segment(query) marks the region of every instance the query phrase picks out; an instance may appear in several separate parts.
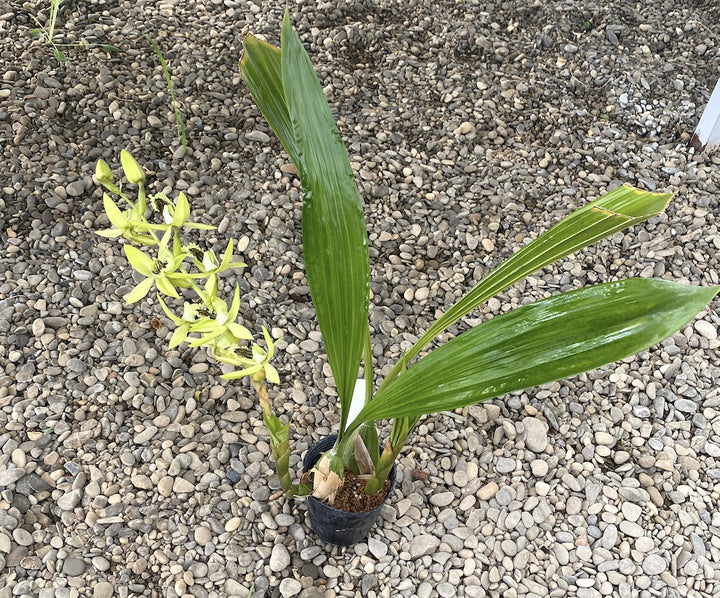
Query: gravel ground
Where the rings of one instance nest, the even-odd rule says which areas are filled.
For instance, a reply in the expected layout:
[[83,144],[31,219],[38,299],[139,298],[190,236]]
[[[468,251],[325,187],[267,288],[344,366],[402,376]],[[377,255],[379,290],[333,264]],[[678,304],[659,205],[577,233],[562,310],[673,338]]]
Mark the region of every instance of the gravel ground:
[[[279,496],[259,411],[247,385],[227,383],[201,352],[167,350],[166,318],[152,305],[124,308],[129,271],[119,246],[92,234],[107,224],[92,176],[97,157],[117,166],[120,148],[129,148],[152,173],[154,189],[185,190],[196,209],[195,218],[220,226],[210,240],[221,248],[233,236],[250,268],[239,276],[248,326],[264,324],[285,335],[278,365],[285,382],[274,394],[277,411],[293,415],[295,465],[306,448],[338,425],[335,401],[302,269],[299,182],[238,77],[242,38],[251,30],[277,43],[283,2],[91,0],[65,3],[56,32],[59,41],[115,44],[121,53],[70,47],[66,65],[57,65],[49,48],[29,37],[35,3],[0,4],[0,137],[3,169],[0,204],[0,597],[115,596],[449,597],[708,597],[720,595],[720,380],[717,301],[682,331],[651,350],[595,372],[457,412],[424,418],[400,462],[397,487],[369,541],[344,550],[320,544],[306,526],[305,505]],[[316,65],[357,171],[371,233],[374,353],[382,371],[432,318],[493,266],[570,210],[622,182],[678,193],[667,213],[529,278],[487,304],[478,319],[565,289],[624,276],[653,276],[699,284],[718,284],[720,158],[694,154],[686,145],[719,72],[720,6],[711,0],[604,1],[549,0],[545,2],[352,0],[291,2],[294,21]],[[153,36],[165,53],[187,125],[189,149],[182,157],[161,67],[143,33]]]

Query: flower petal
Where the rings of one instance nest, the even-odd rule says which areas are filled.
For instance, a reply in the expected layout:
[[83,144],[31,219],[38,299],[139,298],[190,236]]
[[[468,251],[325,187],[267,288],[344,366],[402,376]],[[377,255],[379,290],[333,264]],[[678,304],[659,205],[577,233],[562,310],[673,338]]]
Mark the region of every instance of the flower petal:
[[146,296],[152,287],[154,282],[153,278],[147,278],[142,281],[129,293],[124,297],[127,304],[131,304],[136,302],[140,300]]
[[178,326],[173,333],[167,347],[171,349],[179,345],[186,340],[188,334],[188,330],[187,326]]
[[252,340],[253,336],[251,332],[245,327],[239,324],[233,322],[228,324],[227,323],[227,328],[231,333],[234,336],[238,339],[248,340]]
[[179,294],[175,288],[165,275],[160,276],[156,277],[156,283],[159,290],[166,295],[171,296],[175,298],[179,298]]
[[124,245],[123,247],[127,258],[132,267],[141,274],[147,277],[152,275],[154,264],[154,260],[142,251],[130,245]]
[[109,229],[105,229],[94,232],[101,237],[110,238],[114,238],[119,237],[123,235],[123,231],[117,228],[113,228]]
[[222,375],[223,378],[228,379],[238,379],[246,376],[251,375],[263,368],[260,364],[241,370],[236,370]]
[[280,384],[280,378],[278,373],[276,369],[271,364],[267,363],[264,366],[264,367],[267,380],[275,384]]
[[185,194],[181,192],[176,201],[172,224],[175,227],[181,227],[188,220],[190,213],[189,203]]
[[128,227],[128,220],[124,214],[110,197],[108,194],[103,194],[103,203],[105,211],[111,223],[117,228],[122,229]]

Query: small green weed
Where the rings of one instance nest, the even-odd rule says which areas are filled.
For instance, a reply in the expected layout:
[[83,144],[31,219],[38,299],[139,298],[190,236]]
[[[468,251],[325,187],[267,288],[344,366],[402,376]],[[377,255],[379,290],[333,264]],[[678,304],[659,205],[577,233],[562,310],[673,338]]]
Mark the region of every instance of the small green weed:
[[59,10],[63,0],[50,0],[50,11],[48,19],[47,26],[44,26],[36,15],[29,14],[38,26],[29,31],[33,38],[44,40],[46,44],[52,48],[54,57],[60,64],[64,64],[67,59],[66,54],[59,48],[77,47],[98,48],[110,53],[119,53],[120,49],[110,44],[94,43],[55,43],[55,31]]
[[52,47],[54,56],[59,63],[64,63],[67,59],[66,55],[61,51],[54,41],[54,33],[59,9],[63,0],[50,0],[50,12],[47,27],[45,27],[35,15],[30,15],[38,26],[30,31],[31,35],[37,39],[43,38],[46,44]]
[[183,147],[183,156],[187,149],[186,128],[176,97],[170,74],[162,52],[159,46],[153,38],[145,33],[145,37],[152,46],[159,60],[171,98],[172,106],[174,111],[178,135]]

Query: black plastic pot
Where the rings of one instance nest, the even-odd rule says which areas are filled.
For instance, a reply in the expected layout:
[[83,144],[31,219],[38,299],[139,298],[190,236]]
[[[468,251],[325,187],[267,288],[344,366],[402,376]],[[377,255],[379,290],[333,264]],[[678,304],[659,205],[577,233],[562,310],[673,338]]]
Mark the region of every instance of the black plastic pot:
[[[335,509],[308,495],[307,501],[308,511],[311,527],[318,537],[324,541],[335,545],[348,546],[355,544],[364,540],[377,519],[387,498],[377,507],[371,511],[359,513],[354,513]],[[303,467],[305,472],[309,471],[324,452],[333,447],[337,435],[332,435],[323,439],[311,447],[307,452],[303,460]],[[391,485],[388,493],[388,497],[394,488],[396,474],[396,469],[394,464],[390,474]]]

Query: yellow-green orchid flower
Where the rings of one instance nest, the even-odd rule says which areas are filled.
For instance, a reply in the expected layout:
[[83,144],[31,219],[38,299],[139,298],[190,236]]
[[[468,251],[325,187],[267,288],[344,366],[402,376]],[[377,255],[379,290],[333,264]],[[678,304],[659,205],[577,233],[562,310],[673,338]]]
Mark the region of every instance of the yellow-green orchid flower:
[[210,302],[206,303],[209,315],[202,314],[204,318],[191,325],[189,331],[193,333],[201,333],[200,337],[192,341],[188,346],[193,347],[204,345],[212,346],[218,343],[236,344],[239,340],[252,340],[252,334],[248,329],[235,321],[239,312],[240,302],[239,286],[236,286],[233,301],[229,309],[225,301],[214,296]]
[[168,347],[171,349],[179,345],[186,340],[190,332],[191,326],[201,318],[200,312],[205,308],[201,305],[193,304],[185,301],[182,317],[176,316],[168,307],[159,293],[157,297],[164,312],[176,326],[170,339]]
[[100,236],[107,238],[116,238],[122,236],[128,240],[144,245],[155,245],[158,241],[148,232],[151,230],[165,227],[149,224],[145,221],[143,216],[138,217],[137,207],[133,206],[129,209],[122,211],[107,194],[103,194],[103,203],[105,211],[113,227],[109,229],[105,229],[95,232]]
[[168,225],[178,228],[183,227],[193,229],[212,230],[216,228],[215,226],[187,221],[190,215],[190,206],[187,197],[184,193],[180,192],[174,205],[168,197],[163,193],[157,193],[150,198],[151,204],[154,208],[162,213],[163,222]]
[[225,249],[222,260],[220,261],[213,250],[203,250],[196,245],[187,247],[188,253],[192,256],[194,264],[200,271],[208,275],[208,283],[212,278],[216,289],[217,285],[217,275],[228,269],[245,267],[247,265],[242,262],[232,262],[233,246],[232,238]]
[[123,246],[127,258],[131,265],[137,272],[146,277],[138,286],[125,297],[127,304],[136,302],[146,296],[155,284],[160,292],[166,295],[179,298],[175,286],[188,286],[191,279],[204,277],[204,274],[191,274],[178,270],[187,255],[182,253],[178,255],[167,248],[173,230],[168,228],[159,244],[157,260],[152,258],[140,250],[130,245]]
[[228,379],[236,379],[249,376],[254,380],[259,382],[265,379],[276,384],[280,382],[278,372],[270,362],[273,358],[275,349],[273,340],[266,328],[262,327],[262,331],[267,349],[263,350],[259,345],[253,343],[251,349],[251,356],[247,356],[245,351],[239,348],[232,349],[228,348],[224,349],[212,347],[213,354],[218,361],[243,368],[243,369],[223,374],[222,377]]

